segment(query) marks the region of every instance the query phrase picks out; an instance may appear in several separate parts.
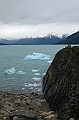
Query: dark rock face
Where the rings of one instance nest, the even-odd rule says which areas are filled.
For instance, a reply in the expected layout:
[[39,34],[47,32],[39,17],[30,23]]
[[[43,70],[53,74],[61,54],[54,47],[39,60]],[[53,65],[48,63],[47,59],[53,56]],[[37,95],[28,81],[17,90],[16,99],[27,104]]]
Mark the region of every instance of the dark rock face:
[[51,110],[55,110],[57,112],[60,119],[61,120],[69,120],[70,118],[74,118],[75,120],[79,120],[79,48],[78,46],[74,46],[74,47],[69,46],[69,47],[64,48],[57,53],[53,61],[48,69],[46,74],[43,79],[43,90],[44,96],[47,102],[48,103]]

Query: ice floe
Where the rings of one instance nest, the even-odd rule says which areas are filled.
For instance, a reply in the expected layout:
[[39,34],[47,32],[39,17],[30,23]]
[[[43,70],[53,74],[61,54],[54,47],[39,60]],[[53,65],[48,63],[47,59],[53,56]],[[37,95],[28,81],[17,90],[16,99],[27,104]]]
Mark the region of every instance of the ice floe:
[[25,88],[22,88],[22,90],[25,90]]
[[38,72],[40,70],[38,69],[32,69],[32,72]]
[[47,63],[51,63],[53,61],[47,61]]
[[26,74],[26,72],[20,71],[17,72],[19,75]]
[[31,78],[36,81],[40,81],[41,78],[35,77]]
[[27,87],[37,87],[41,85],[41,83],[32,83],[34,84],[30,83],[24,83],[24,86]]
[[5,74],[14,74],[16,70],[14,67],[13,68],[7,69],[5,72]]
[[12,68],[5,70],[5,74],[12,74],[16,73],[20,75],[25,74],[27,73],[22,71],[17,71],[13,66]]
[[45,55],[47,54],[33,52],[33,54],[31,55],[28,54],[25,58],[26,59],[39,59],[46,60],[50,59],[50,55]]
[[32,87],[28,88],[32,90],[34,88]]
[[46,73],[43,73],[43,75],[46,75]]
[[34,88],[36,89],[34,90],[39,92],[43,90],[40,88]]
[[35,73],[36,76],[39,76],[41,74],[39,73]]

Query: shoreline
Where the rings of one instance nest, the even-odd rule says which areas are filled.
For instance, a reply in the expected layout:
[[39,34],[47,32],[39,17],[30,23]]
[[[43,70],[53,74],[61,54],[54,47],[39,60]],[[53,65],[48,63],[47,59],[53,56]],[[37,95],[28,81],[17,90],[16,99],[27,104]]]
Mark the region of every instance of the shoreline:
[[45,100],[43,96],[43,94],[35,93],[36,92],[26,93],[25,94],[23,93],[18,94],[9,91],[8,93],[8,91],[6,92],[0,91],[0,120],[30,120],[28,119],[33,120],[41,120],[45,119],[45,117],[52,115],[53,118],[56,118],[53,120],[58,120],[57,117],[57,115],[55,115],[54,111],[50,111],[48,105]]

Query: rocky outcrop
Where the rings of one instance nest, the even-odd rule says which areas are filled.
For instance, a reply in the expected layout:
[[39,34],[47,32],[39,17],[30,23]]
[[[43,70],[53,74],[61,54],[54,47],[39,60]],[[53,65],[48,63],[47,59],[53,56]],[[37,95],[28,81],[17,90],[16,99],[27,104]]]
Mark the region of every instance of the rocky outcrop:
[[74,46],[74,47],[69,46],[65,48],[64,48],[57,53],[49,68],[48,69],[46,74],[43,79],[43,90],[44,96],[47,102],[48,103],[51,110],[55,110],[55,111],[58,115],[60,119],[61,120],[67,120],[72,119],[79,120],[79,48],[78,46]]

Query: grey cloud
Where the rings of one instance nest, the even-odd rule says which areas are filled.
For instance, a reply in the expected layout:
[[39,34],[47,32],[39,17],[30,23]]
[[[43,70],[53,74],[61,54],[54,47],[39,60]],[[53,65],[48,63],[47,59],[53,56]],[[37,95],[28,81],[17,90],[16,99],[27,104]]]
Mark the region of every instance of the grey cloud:
[[79,30],[79,0],[43,0],[0,0],[0,33],[0,38],[6,38],[11,39],[24,37],[29,36],[27,37],[33,36],[33,37],[37,36],[41,36],[46,35],[52,32],[54,32],[58,34],[62,34],[65,33],[70,34]]
[[73,0],[60,0],[62,1],[56,0],[0,0],[0,22],[5,23],[10,23],[14,22],[12,23],[25,24],[38,24],[49,23],[62,22],[66,22],[79,23],[79,0],[71,1]]

